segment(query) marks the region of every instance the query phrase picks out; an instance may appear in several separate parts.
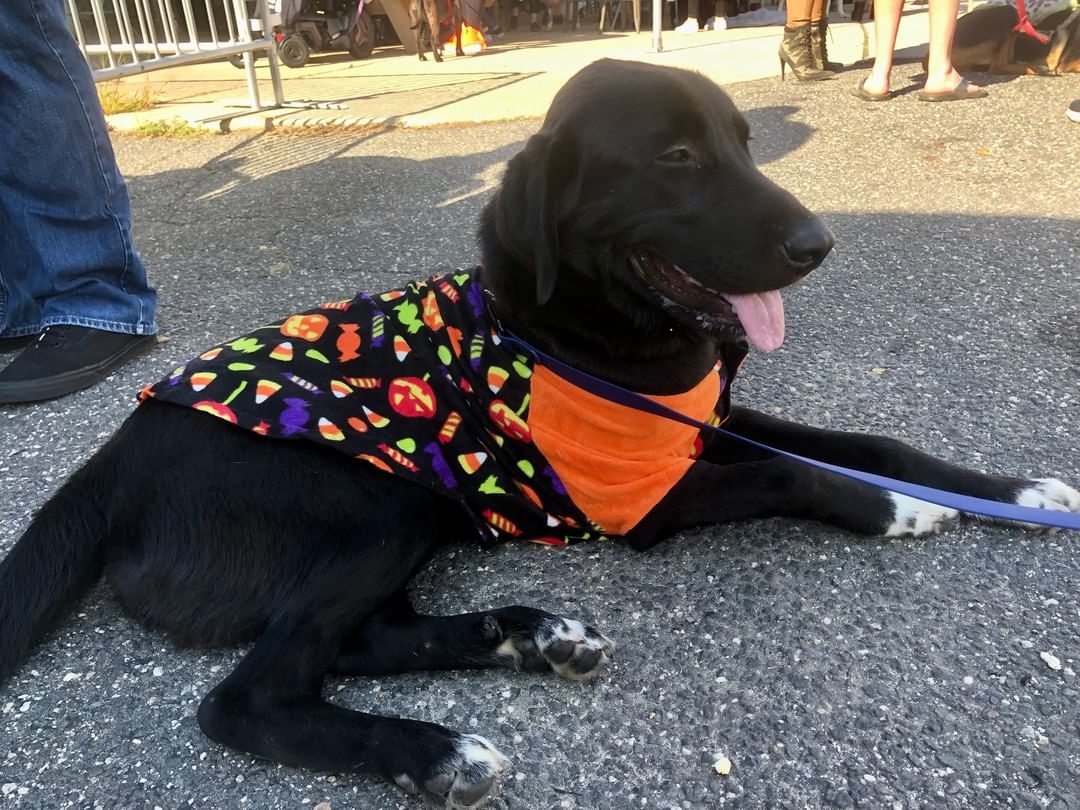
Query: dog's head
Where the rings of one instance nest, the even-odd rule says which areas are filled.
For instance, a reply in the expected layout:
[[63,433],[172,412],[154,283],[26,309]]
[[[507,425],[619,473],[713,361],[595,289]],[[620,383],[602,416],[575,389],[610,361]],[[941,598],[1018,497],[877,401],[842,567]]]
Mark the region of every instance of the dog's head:
[[590,328],[580,320],[587,310],[604,322],[604,334],[618,333],[615,323],[625,323],[624,333],[656,338],[676,332],[748,340],[765,351],[781,345],[784,331],[783,306],[778,292],[816,268],[833,246],[833,236],[821,221],[758,170],[748,152],[749,126],[725,93],[714,83],[695,72],[606,59],[583,69],[558,92],[541,129],[509,163],[502,186],[487,208],[481,233],[496,295],[507,298],[513,318],[562,330]]

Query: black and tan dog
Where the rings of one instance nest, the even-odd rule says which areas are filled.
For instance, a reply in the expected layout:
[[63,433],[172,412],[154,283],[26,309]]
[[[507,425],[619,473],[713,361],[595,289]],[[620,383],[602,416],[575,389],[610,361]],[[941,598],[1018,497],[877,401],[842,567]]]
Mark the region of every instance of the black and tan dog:
[[429,45],[435,62],[442,62],[442,24],[444,20],[448,21],[455,38],[455,52],[457,56],[465,56],[461,40],[464,19],[460,0],[410,0],[410,27],[416,31],[416,43],[419,60],[426,61],[425,51]]
[[952,62],[960,72],[983,71],[999,75],[1027,75],[1080,73],[1080,11],[1060,10],[1032,20],[1034,27],[1049,37],[1045,43],[1017,31],[1019,15],[1014,5],[995,5],[983,6],[958,18],[952,50]]
[[[739,443],[588,399],[507,344],[510,331],[574,367],[667,402],[685,402],[699,418],[725,420],[729,430],[799,454],[976,496],[1059,510],[1080,510],[1080,493],[1057,480],[990,476],[951,466],[889,439],[808,428],[728,405],[734,373],[750,344],[769,351],[784,339],[781,290],[817,268],[834,244],[823,222],[761,173],[750,158],[748,123],[718,86],[696,73],[623,61],[602,61],[584,69],[558,93],[541,129],[512,160],[481,221],[482,268],[325,305],[207,351],[157,384],[114,437],[45,505],[0,566],[0,678],[16,672],[39,640],[103,574],[130,615],[186,646],[255,643],[235,669],[204,698],[197,715],[201,727],[214,741],[292,766],[381,776],[437,806],[475,806],[487,796],[506,760],[486,739],[425,722],[356,712],[324,701],[320,690],[328,674],[377,676],[408,671],[492,666],[585,678],[604,670],[614,647],[595,629],[532,607],[508,607],[446,618],[416,614],[405,588],[436,548],[474,534],[558,542],[615,533],[641,551],[685,527],[773,515],[813,519],[864,534],[915,535],[938,531],[956,512],[848,480]],[[418,369],[397,377],[396,363]]]

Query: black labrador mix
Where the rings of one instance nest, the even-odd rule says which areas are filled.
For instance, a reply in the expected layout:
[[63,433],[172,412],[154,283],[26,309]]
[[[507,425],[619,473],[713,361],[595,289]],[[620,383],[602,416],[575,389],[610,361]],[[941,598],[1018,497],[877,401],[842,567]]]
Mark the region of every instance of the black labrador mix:
[[488,740],[428,723],[356,712],[325,702],[320,693],[327,674],[384,675],[408,671],[493,666],[586,678],[604,670],[613,644],[591,627],[529,607],[505,607],[462,616],[419,616],[408,603],[405,586],[434,550],[477,529],[489,541],[513,537],[556,543],[616,534],[641,551],[685,527],[773,515],[818,520],[863,534],[914,535],[937,531],[955,512],[813,469],[726,438],[712,438],[597,400],[518,352],[506,338],[509,331],[566,363],[632,390],[687,406],[743,435],[804,455],[976,496],[1061,510],[1080,510],[1080,493],[1058,481],[988,476],[943,463],[890,439],[816,430],[729,405],[730,384],[749,343],[768,351],[784,339],[780,291],[818,267],[834,243],[823,222],[759,172],[749,155],[747,122],[719,87],[696,73],[629,62],[603,61],[585,68],[559,92],[541,129],[512,160],[480,223],[483,266],[392,291],[324,305],[208,351],[145,392],[143,403],[104,447],[47,503],[0,566],[0,678],[16,672],[38,640],[103,573],[128,613],[183,645],[255,644],[234,671],[204,698],[197,716],[203,731],[222,744],[293,766],[382,776],[436,806],[477,806],[489,793],[506,760]]

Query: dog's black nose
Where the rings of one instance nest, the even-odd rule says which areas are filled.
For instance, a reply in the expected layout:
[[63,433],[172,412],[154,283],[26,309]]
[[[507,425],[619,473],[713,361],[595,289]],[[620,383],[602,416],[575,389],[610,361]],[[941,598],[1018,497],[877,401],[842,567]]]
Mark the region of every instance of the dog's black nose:
[[818,267],[835,244],[834,234],[820,221],[815,218],[799,227],[790,234],[784,243],[783,248],[786,260],[795,271],[805,274]]

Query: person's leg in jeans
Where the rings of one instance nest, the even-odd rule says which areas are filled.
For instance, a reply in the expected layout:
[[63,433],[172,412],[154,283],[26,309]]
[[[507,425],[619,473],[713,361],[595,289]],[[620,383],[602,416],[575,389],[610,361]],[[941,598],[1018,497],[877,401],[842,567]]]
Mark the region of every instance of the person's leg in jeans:
[[53,398],[93,384],[122,362],[154,344],[156,295],[132,243],[128,191],[118,170],[90,72],[67,27],[61,0],[18,0],[0,9],[0,146],[0,231],[4,236],[0,260],[0,342],[10,348],[16,338],[44,333],[0,372],[0,403]]

